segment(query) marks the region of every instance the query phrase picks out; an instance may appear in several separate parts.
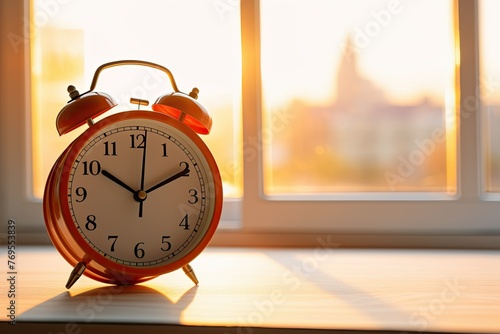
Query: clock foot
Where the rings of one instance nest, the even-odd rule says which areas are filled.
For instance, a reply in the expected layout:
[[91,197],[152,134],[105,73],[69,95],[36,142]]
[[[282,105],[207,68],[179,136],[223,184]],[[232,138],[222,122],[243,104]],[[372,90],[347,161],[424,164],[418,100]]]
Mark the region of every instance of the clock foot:
[[75,282],[80,278],[86,268],[86,264],[83,262],[79,262],[74,268],[69,277],[65,287],[68,289],[70,289]]
[[196,276],[192,267],[188,264],[182,267],[183,270],[186,275],[187,275],[197,286],[199,282]]

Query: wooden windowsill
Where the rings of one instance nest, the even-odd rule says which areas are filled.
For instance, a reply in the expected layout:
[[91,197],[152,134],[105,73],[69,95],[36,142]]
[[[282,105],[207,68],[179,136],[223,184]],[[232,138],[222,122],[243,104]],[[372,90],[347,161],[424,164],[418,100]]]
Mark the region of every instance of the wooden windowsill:
[[[71,268],[51,246],[19,246],[16,259],[15,298],[8,298],[7,291],[1,291],[0,333],[109,333],[119,329],[121,334],[139,332],[139,326],[147,333],[165,332],[166,328],[178,332],[193,332],[231,334],[323,332],[327,330],[338,333],[350,330],[384,332],[398,331],[406,332],[485,333],[500,333],[500,252],[492,250],[397,250],[341,249],[329,248],[327,240],[322,246],[307,249],[207,248],[192,264],[201,283],[195,287],[182,271],[171,272],[137,286],[122,287],[105,285],[83,277],[68,291],[64,287]],[[16,325],[10,325],[6,316],[11,301],[15,302]],[[5,264],[2,290],[8,290],[8,271]]]

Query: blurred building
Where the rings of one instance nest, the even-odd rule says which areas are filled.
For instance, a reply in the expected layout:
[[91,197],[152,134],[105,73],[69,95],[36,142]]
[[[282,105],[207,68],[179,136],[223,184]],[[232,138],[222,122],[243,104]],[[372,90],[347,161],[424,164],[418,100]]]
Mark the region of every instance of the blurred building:
[[446,162],[445,143],[438,143],[430,150],[422,151],[418,144],[432,139],[433,133],[438,129],[444,130],[444,107],[435,105],[426,99],[415,105],[394,105],[387,101],[382,90],[372,81],[360,73],[357,56],[357,51],[348,39],[342,59],[338,65],[336,101],[330,105],[322,106],[308,105],[301,101],[292,101],[288,107],[290,114],[294,115],[293,121],[282,131],[274,131],[273,136],[272,160],[273,164],[273,182],[276,187],[292,182],[303,184],[305,189],[316,184],[320,188],[331,191],[340,191],[344,189],[354,191],[389,191],[385,172],[397,173],[398,167],[403,161],[411,158],[415,166],[411,176],[404,175],[404,182],[399,182],[402,190],[414,190],[422,186],[434,189],[446,186]]

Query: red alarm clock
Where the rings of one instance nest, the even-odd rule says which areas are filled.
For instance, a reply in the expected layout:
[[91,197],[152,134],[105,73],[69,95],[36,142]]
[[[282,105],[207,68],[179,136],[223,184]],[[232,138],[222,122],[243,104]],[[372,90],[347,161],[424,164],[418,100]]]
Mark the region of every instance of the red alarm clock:
[[[205,249],[215,232],[221,215],[223,196],[221,177],[214,158],[198,134],[209,134],[213,121],[207,110],[196,100],[198,91],[195,87],[189,95],[180,92],[171,73],[167,68],[153,63],[134,60],[123,60],[104,64],[97,69],[89,91],[80,95],[72,85],[68,89],[71,99],[58,115],[56,125],[60,136],[86,123],[89,127],[65,149],[55,163],[48,177],[43,200],[44,217],[49,236],[60,254],[74,267],[65,287],[70,288],[82,274],[98,281],[115,284],[132,284],[145,281],[180,268],[198,285],[197,279],[189,263]],[[164,72],[169,76],[174,92],[159,97],[150,111],[133,110],[114,114],[94,123],[95,118],[118,105],[109,95],[93,91],[102,70],[119,65],[136,65],[152,67]],[[131,99],[135,103],[146,105],[148,101]]]

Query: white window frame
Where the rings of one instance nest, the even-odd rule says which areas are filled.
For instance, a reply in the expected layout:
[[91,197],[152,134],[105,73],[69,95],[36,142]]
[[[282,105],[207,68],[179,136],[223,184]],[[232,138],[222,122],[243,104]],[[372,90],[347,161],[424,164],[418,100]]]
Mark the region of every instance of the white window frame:
[[[253,146],[254,154],[244,155],[243,163],[244,177],[244,200],[226,200],[224,204],[226,212],[223,223],[214,240],[214,245],[293,246],[314,246],[320,242],[345,246],[476,247],[497,248],[500,243],[500,204],[485,192],[482,185],[479,128],[480,121],[478,87],[478,56],[477,1],[458,0],[460,32],[460,45],[475,46],[461,49],[460,62],[460,105],[468,97],[467,118],[460,108],[458,120],[459,132],[457,140],[458,151],[457,196],[446,200],[415,200],[404,196],[399,200],[374,199],[355,200],[348,198],[340,200],[295,200],[271,199],[263,196],[261,163],[262,150]],[[16,219],[21,242],[47,242],[40,201],[31,197],[30,131],[29,74],[29,32],[27,9],[29,1],[1,1],[0,6],[0,34],[2,38],[0,46],[0,68],[2,75],[0,90],[0,163],[0,209],[2,234],[9,219]],[[259,37],[259,0],[246,0],[241,2],[243,73],[242,99],[243,143],[255,142],[261,128],[260,60]],[[19,43],[14,47],[7,35],[20,37]],[[478,102],[471,110],[470,97]]]
[[[262,151],[258,152],[258,159],[244,159],[244,181],[243,226],[246,231],[258,233],[267,232],[282,234],[307,235],[319,233],[334,233],[338,240],[345,240],[349,244],[373,244],[373,238],[378,235],[385,240],[390,235],[407,240],[407,236],[420,237],[420,245],[428,243],[443,245],[441,236],[455,237],[457,247],[464,241],[463,236],[469,236],[470,244],[475,244],[474,240],[487,244],[486,237],[500,234],[500,205],[496,202],[485,200],[489,197],[483,189],[480,166],[479,123],[478,61],[477,1],[460,0],[456,3],[459,18],[460,44],[468,46],[460,48],[460,70],[458,79],[460,83],[460,104],[458,112],[457,157],[458,161],[457,182],[458,192],[456,197],[445,200],[437,200],[432,197],[428,200],[418,199],[418,194],[400,194],[401,200],[385,200],[382,195],[379,200],[353,200],[351,196],[340,200],[297,200],[291,201],[267,198],[263,195],[261,162],[262,158]],[[261,112],[259,50],[259,0],[242,2],[243,53],[243,62],[246,66],[243,71],[243,126],[244,142],[250,142],[262,127]],[[472,110],[470,105],[471,96],[476,103]],[[462,109],[463,101],[468,101],[467,109]],[[374,244],[383,245],[384,241]],[[437,243],[429,241],[433,238]]]

